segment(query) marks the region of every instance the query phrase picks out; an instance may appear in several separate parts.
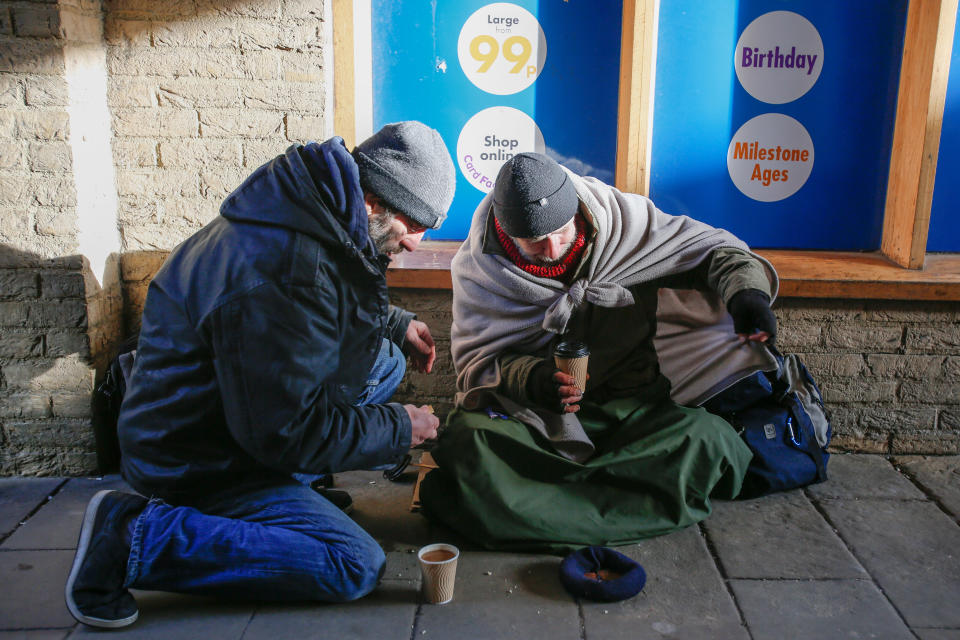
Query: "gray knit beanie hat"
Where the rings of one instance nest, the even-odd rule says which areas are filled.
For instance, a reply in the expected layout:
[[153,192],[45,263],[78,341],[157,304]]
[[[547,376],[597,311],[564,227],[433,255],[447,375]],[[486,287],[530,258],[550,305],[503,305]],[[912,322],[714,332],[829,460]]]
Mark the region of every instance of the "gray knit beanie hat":
[[502,166],[497,177],[493,192],[493,212],[502,229],[511,237],[522,238],[533,238],[548,234],[567,224],[577,213],[579,200],[571,180],[557,162],[543,154],[527,152],[516,155]]
[[385,125],[381,130],[359,144],[352,153],[358,165],[361,184],[363,188],[383,199],[388,205],[416,222],[429,228],[438,229],[445,218],[453,198],[455,187],[455,176],[453,163],[442,137],[437,131],[418,121],[406,121]]

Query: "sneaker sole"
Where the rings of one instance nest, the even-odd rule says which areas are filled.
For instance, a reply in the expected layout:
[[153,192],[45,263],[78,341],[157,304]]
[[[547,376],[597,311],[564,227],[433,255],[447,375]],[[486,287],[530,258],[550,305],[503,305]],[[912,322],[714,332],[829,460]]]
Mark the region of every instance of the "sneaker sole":
[[92,536],[97,511],[103,499],[112,490],[101,490],[92,498],[86,509],[78,541],[77,550],[65,588],[65,599],[67,607],[72,616],[78,621],[89,626],[104,628],[118,628],[128,626],[137,620],[139,613],[138,611],[126,618],[112,620],[92,617],[82,614],[74,601],[72,596],[73,586],[88,549]]

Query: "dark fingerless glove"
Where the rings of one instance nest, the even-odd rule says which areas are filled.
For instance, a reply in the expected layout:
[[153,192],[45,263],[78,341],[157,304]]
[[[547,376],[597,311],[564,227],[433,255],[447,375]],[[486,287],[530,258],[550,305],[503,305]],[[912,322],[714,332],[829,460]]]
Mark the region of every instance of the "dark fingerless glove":
[[533,367],[528,378],[526,391],[530,400],[540,407],[553,411],[558,411],[561,407],[558,389],[560,385],[553,380],[553,375],[558,370],[552,362],[545,361]]
[[776,338],[777,328],[776,318],[770,307],[770,297],[765,293],[756,289],[745,289],[735,294],[730,300],[727,305],[728,310],[733,319],[736,333],[749,335],[761,331],[769,334],[768,343],[773,344]]

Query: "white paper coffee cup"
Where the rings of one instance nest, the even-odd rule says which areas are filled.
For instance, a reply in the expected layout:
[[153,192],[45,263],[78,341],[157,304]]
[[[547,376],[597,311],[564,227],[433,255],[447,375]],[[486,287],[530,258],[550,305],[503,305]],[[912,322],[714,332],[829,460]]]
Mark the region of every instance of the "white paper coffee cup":
[[459,551],[455,546],[443,543],[436,543],[421,548],[418,553],[418,557],[423,580],[423,592],[427,601],[434,604],[445,604],[453,600],[455,577]]

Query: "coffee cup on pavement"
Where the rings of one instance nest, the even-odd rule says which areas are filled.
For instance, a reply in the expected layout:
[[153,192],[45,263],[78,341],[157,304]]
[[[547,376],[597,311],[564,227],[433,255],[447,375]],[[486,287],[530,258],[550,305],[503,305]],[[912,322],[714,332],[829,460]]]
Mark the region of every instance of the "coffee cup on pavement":
[[459,551],[454,545],[438,543],[425,546],[419,550],[418,557],[422,574],[424,594],[428,602],[435,604],[446,604],[453,599],[455,577]]

